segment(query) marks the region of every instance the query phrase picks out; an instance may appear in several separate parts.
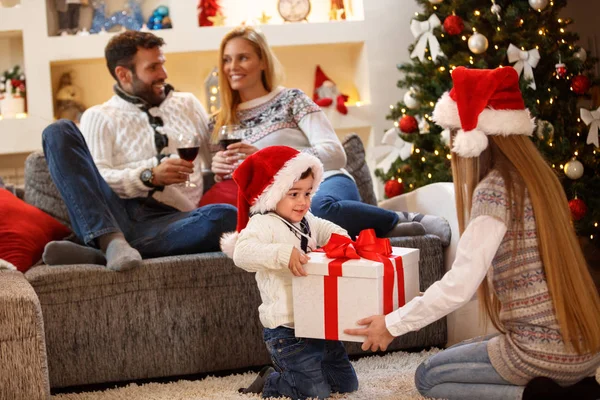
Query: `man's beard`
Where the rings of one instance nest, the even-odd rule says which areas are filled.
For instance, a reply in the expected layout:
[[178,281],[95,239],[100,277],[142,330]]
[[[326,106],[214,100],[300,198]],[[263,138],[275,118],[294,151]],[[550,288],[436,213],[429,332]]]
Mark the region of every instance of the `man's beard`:
[[142,99],[152,106],[159,106],[166,97],[164,90],[160,94],[156,94],[153,89],[153,85],[161,83],[164,84],[165,80],[158,80],[154,81],[149,85],[139,79],[134,74],[132,82],[132,89],[133,93],[131,94]]

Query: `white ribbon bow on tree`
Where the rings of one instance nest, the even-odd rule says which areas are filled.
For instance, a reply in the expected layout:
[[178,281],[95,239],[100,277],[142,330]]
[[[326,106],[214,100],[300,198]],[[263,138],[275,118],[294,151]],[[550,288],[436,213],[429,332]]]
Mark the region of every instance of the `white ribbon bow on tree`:
[[590,128],[586,142],[588,144],[593,144],[597,147],[599,147],[599,136],[598,131],[600,128],[600,106],[597,110],[593,111],[581,108],[580,111],[580,116],[583,121],[586,125],[590,125]]
[[405,141],[400,137],[398,129],[394,127],[386,131],[382,139],[383,146],[379,146],[374,149],[374,154],[375,160],[380,160],[377,164],[377,168],[381,168],[385,172],[389,171],[392,165],[397,159],[399,157],[403,160],[408,159],[412,153],[413,144]]
[[532,49],[528,51],[521,50],[517,46],[510,44],[507,51],[508,59],[510,63],[517,63],[513,66],[520,76],[523,71],[525,78],[531,80],[529,87],[535,90],[536,86],[534,78],[533,70],[539,62],[541,57],[538,49]]
[[414,48],[414,49],[410,56],[411,58],[418,57],[422,63],[425,59],[425,51],[428,41],[432,60],[436,60],[438,56],[444,56],[437,39],[433,33],[433,30],[442,24],[436,14],[432,14],[428,20],[424,21],[419,21],[414,18],[411,22],[410,28],[413,35],[418,41]]

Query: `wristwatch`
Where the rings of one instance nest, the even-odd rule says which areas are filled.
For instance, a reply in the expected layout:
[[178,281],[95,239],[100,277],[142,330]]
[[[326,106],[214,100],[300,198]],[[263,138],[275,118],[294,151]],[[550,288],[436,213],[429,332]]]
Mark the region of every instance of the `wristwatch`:
[[153,170],[151,169],[145,169],[140,173],[140,178],[143,184],[148,187],[150,188],[154,188],[155,187],[152,183],[154,176]]

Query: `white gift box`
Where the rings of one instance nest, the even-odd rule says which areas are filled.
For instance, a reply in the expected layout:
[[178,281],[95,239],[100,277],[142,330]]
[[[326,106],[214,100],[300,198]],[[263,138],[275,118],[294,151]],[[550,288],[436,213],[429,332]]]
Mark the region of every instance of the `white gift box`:
[[362,328],[356,322],[361,319],[374,315],[380,315],[402,306],[419,294],[419,249],[393,247],[392,255],[388,258],[391,262],[392,269],[388,265],[387,274],[383,262],[364,259],[348,259],[344,262],[328,258],[324,253],[309,253],[310,260],[304,267],[309,276],[292,278],[295,336],[300,337],[363,342],[365,337],[346,335],[343,329]]

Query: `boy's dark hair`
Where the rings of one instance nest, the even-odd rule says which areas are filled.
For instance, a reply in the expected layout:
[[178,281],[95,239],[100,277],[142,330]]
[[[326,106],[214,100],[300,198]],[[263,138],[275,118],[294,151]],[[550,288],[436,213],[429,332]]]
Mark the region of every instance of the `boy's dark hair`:
[[115,71],[117,66],[123,66],[135,73],[133,59],[139,48],[150,49],[163,46],[165,43],[163,39],[149,32],[131,31],[127,31],[113,37],[108,43],[105,49],[105,57],[108,69],[113,78],[118,81]]
[[311,168],[308,168],[307,170],[302,173],[299,179],[300,180],[304,179],[310,176],[314,178],[314,174]]

